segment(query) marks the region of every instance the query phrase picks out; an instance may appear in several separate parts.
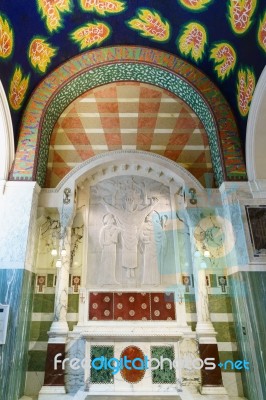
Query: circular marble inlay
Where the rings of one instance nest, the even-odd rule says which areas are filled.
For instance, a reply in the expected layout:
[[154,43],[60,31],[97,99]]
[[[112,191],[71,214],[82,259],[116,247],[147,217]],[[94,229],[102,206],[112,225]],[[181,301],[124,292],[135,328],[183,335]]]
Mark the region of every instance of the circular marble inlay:
[[130,302],[134,302],[135,300],[135,299],[132,295],[129,299]]
[[158,317],[159,315],[160,317],[160,311],[159,310],[155,310],[154,313],[154,315]]
[[117,306],[118,309],[122,309],[123,308],[123,304],[122,303],[118,303]]
[[166,307],[168,310],[172,308],[172,306],[169,302],[168,304],[167,302]]
[[159,297],[155,296],[154,298],[154,302],[159,302]]
[[105,316],[109,316],[110,315],[110,311],[109,310],[105,310],[104,313]]
[[141,306],[142,309],[147,309],[147,304],[143,303]]
[[[143,378],[145,374],[144,363],[144,357],[145,357],[143,352],[139,347],[135,346],[128,346],[123,350],[121,354],[120,359],[126,357],[126,359],[131,361],[130,366],[132,369],[123,368],[120,372],[122,377],[126,382],[130,383],[135,384],[141,381]],[[143,369],[138,369],[138,368],[142,368]]]
[[110,302],[110,297],[106,296],[105,295],[104,302]]
[[93,309],[97,309],[98,308],[98,304],[97,303],[93,303],[92,307]]
[[135,311],[134,310],[130,310],[129,313],[130,316],[134,316],[135,315]]

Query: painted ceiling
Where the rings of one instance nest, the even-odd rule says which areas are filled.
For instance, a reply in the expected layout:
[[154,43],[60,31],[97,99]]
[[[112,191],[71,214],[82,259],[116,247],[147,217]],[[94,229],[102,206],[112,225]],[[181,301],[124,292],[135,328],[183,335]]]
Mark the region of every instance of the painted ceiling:
[[81,52],[101,46],[136,44],[160,49],[174,54],[189,61],[209,76],[216,84],[229,102],[236,116],[243,141],[244,141],[247,117],[255,85],[265,64],[266,42],[266,9],[264,0],[127,0],[2,0],[0,6],[0,77],[7,94],[11,111],[16,139],[18,135],[20,122],[27,100],[40,81],[51,71],[68,59]]
[[193,110],[183,101],[172,93],[152,85],[134,82],[117,82],[90,90],[72,102],[61,115],[56,124],[51,137],[45,187],[55,187],[66,174],[78,164],[95,155],[112,150],[125,149],[150,151],[164,156],[178,163],[192,173],[204,186],[211,187],[213,183],[213,174],[210,151],[207,134],[201,122]]

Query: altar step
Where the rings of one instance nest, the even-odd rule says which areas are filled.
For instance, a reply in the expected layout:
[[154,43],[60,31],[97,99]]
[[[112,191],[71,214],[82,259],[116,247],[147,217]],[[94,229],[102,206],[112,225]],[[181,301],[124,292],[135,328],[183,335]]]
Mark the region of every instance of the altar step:
[[202,395],[199,393],[191,393],[187,391],[183,391],[182,393],[171,392],[162,394],[148,393],[141,393],[137,392],[133,393],[129,393],[127,392],[118,394],[110,392],[108,393],[95,393],[85,392],[81,390],[74,396],[73,400],[137,400],[135,399],[142,400],[247,400],[242,397],[233,397],[225,395]]

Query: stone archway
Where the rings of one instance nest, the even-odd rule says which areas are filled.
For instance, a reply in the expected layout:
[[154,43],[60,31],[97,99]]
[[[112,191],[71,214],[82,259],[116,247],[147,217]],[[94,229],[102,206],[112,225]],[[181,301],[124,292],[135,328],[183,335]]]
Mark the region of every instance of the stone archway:
[[37,88],[30,100],[24,115],[14,166],[10,178],[14,180],[36,180],[42,187],[44,183],[50,137],[54,125],[63,110],[76,98],[89,89],[115,81],[136,81],[148,83],[167,89],[185,101],[195,112],[202,122],[208,135],[215,176],[218,185],[227,180],[246,180],[246,171],[241,146],[234,117],[225,99],[209,78],[193,66],[171,54],[151,49],[132,46],[117,46],[86,52],[77,56],[63,64],[47,77]]

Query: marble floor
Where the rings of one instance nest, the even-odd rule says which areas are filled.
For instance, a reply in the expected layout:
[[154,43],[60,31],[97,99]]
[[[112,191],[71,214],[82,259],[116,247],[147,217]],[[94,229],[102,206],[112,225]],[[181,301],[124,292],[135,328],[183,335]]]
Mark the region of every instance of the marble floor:
[[[152,395],[148,396],[139,396],[138,394],[129,396],[105,395],[97,395],[93,394],[95,395],[90,395],[81,400],[110,400],[110,398],[113,400],[136,400],[136,398],[139,400],[169,400],[172,396],[156,396]],[[183,394],[180,396],[173,396],[174,400],[248,400],[243,397],[234,397],[221,395],[217,396],[217,395],[213,396],[209,395],[210,396],[204,396],[200,394]],[[67,395],[62,396],[56,395],[53,399],[51,396],[51,400],[79,400],[79,398],[75,396]],[[38,400],[38,397],[23,396],[20,400]]]

